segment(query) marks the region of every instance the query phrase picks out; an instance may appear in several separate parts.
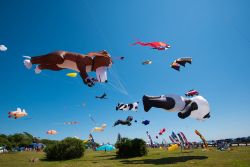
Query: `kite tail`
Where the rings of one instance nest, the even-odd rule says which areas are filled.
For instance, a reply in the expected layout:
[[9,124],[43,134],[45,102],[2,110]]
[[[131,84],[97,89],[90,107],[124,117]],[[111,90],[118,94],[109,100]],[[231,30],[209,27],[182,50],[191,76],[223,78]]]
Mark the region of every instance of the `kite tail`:
[[132,45],[133,46],[138,44],[143,46],[147,46],[149,44],[147,43],[141,42],[140,40],[136,39],[136,42],[130,45]]

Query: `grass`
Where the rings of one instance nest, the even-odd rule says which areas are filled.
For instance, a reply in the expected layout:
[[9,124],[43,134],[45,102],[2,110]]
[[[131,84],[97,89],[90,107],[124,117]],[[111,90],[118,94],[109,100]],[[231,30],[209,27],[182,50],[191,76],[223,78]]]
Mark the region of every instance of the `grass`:
[[[209,166],[220,167],[225,166],[250,167],[250,147],[237,147],[230,151],[218,151],[214,149],[208,151],[204,151],[200,149],[197,149],[183,152],[177,151],[170,152],[163,149],[150,149],[148,155],[143,157],[132,158],[126,159],[117,159],[115,155],[115,151],[111,152],[95,152],[90,150],[86,151],[84,157],[79,159],[64,161],[45,161],[45,154],[41,152],[38,153],[34,152],[24,152],[16,153],[0,154],[0,167],[27,167],[31,166],[40,167],[145,167],[155,166],[159,167],[163,166],[184,167],[200,167]],[[37,162],[33,163],[28,161],[33,158],[37,158],[41,159]]]

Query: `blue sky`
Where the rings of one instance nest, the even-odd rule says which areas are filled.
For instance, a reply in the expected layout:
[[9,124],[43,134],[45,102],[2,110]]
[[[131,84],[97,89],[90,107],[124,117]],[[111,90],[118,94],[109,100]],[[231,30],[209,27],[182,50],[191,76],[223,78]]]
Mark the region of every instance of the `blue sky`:
[[[132,138],[137,137],[147,140],[146,130],[153,136],[162,128],[166,127],[167,133],[156,141],[160,142],[168,137],[172,130],[176,132],[184,132],[189,140],[200,141],[193,131],[197,129],[209,140],[233,137],[249,136],[250,78],[249,62],[250,44],[249,1],[242,1],[191,0],[187,1],[151,0],[130,0],[126,1],[106,0],[87,1],[79,0],[72,1],[68,0],[55,1],[43,0],[34,1],[30,0],[19,1],[11,0],[2,0],[0,7],[1,20],[0,33],[0,43],[8,46],[8,51],[0,53],[0,68],[1,74],[0,85],[0,133],[9,134],[26,131],[41,138],[60,139],[69,136],[78,136],[85,140],[94,125],[89,118],[90,113],[98,124],[106,123],[109,127],[102,133],[93,133],[95,140],[99,142],[115,142],[119,131],[122,136]],[[82,53],[103,50],[109,51],[113,57],[118,56],[125,56],[125,61],[116,60],[109,75],[109,81],[120,89],[116,89],[109,84],[104,84],[89,88],[83,85],[80,77],[71,78],[64,76],[71,70],[66,70],[58,72],[48,71],[43,71],[40,75],[36,75],[33,70],[27,70],[23,65],[23,55],[35,56],[58,50],[64,50]],[[141,104],[138,112],[129,112],[115,111],[115,107],[118,102],[127,103],[140,100],[144,94],[157,95],[172,93],[183,95],[188,89],[197,89],[211,104],[211,118],[203,123],[190,118],[182,120],[177,117],[177,113],[172,113],[157,109],[153,109],[145,113]],[[144,47],[129,45],[137,39],[144,41],[164,41],[173,47],[166,51],[159,51]],[[148,127],[138,123],[130,127],[124,126],[112,127],[113,122],[119,119],[125,119],[129,114],[138,120],[148,119],[152,122]],[[193,65],[188,65],[179,72],[169,68],[170,63],[178,57],[193,57]],[[22,118],[17,120],[7,119],[7,113],[18,107],[24,108],[32,119]],[[94,98],[95,95],[101,95],[105,91],[110,99],[101,101]],[[55,129],[60,133],[55,136],[48,136],[45,132],[50,129]],[[74,126],[62,124],[67,121],[78,121],[82,123]],[[141,65],[141,62],[150,58],[154,64],[146,66]],[[127,91],[128,95],[124,94],[120,90]],[[119,80],[125,88],[121,89]]]

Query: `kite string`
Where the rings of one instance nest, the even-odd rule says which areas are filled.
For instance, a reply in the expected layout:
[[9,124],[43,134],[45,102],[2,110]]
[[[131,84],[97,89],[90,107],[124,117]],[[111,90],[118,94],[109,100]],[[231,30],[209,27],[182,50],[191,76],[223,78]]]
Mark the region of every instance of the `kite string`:
[[[95,20],[97,20],[92,11],[94,11],[90,4],[86,1],[86,5],[88,9],[87,9],[89,13],[91,18],[92,18],[94,25],[97,31],[97,34],[98,32],[105,43],[107,47],[111,49],[111,48],[115,49],[113,48],[115,47],[111,47],[111,44],[104,34],[101,28],[103,26],[99,26],[98,22]],[[113,75],[115,78],[118,85],[117,87],[114,83],[109,83],[110,86],[116,90],[130,98],[132,100],[134,100],[134,98],[130,96],[127,90],[124,85],[125,84],[122,84],[121,80],[117,74],[115,74],[115,72],[111,70],[110,70]],[[114,64],[113,67],[111,68],[114,68]]]

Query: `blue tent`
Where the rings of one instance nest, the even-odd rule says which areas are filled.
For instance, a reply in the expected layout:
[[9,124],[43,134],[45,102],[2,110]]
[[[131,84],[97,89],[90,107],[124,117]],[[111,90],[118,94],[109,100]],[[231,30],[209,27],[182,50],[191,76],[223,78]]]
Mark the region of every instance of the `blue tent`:
[[99,151],[106,151],[104,150],[108,151],[111,151],[117,149],[112,145],[108,144],[104,144],[106,145],[103,145],[97,148],[96,150]]

